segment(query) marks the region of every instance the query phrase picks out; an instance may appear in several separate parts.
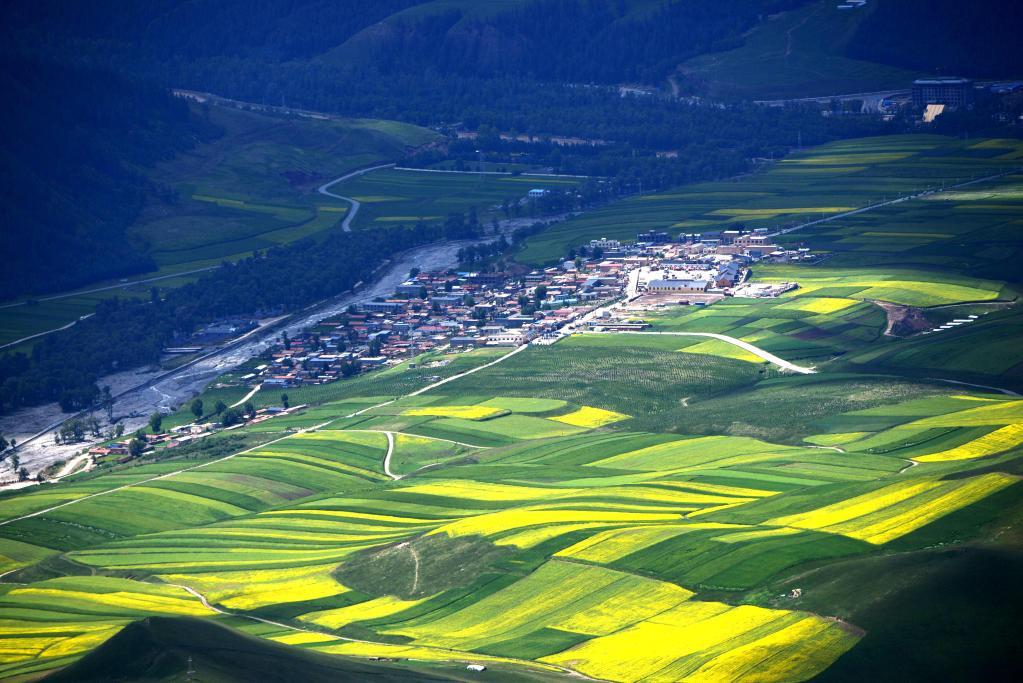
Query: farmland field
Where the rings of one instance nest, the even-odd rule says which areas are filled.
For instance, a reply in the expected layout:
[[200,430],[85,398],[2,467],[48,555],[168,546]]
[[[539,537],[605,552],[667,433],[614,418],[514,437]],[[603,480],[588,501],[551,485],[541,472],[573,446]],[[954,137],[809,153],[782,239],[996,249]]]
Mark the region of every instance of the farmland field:
[[[509,355],[507,349],[439,350],[353,378],[287,390],[296,411],[226,433],[240,445],[217,455],[164,452],[0,496],[0,678],[26,679],[63,668],[69,677],[122,634],[184,618],[231,628],[273,649],[328,661],[385,664],[416,675],[467,681],[469,664],[484,665],[495,680],[554,680],[583,676],[610,681],[864,680],[874,658],[911,681],[918,666],[939,680],[938,662],[961,680],[979,680],[986,662],[1015,662],[1020,523],[1023,514],[1023,363],[1019,353],[1018,279],[1006,265],[1015,258],[1019,176],[1009,176],[795,231],[784,238],[828,257],[814,264],[753,264],[755,282],[797,281],[799,288],[773,299],[727,297],[713,305],[660,307],[643,316],[654,332],[713,332],[741,339],[815,372],[795,375],[727,343],[700,337],[648,334],[579,334]],[[531,238],[526,253],[579,239],[704,220],[768,225],[861,204],[886,186],[904,190],[970,173],[999,172],[1015,142],[994,141],[975,155],[965,141],[922,136],[839,143],[797,155],[757,177],[629,200],[595,212],[611,222],[564,232],[587,216]],[[457,198],[420,185],[389,194],[373,183],[395,181],[389,170],[354,181],[367,207],[407,202],[410,215],[502,195],[455,184]],[[892,328],[891,307],[912,312],[919,329]],[[242,388],[208,388],[205,403],[240,398]],[[257,406],[276,405],[280,394],[260,391],[251,398]],[[616,223],[624,207],[647,223]],[[370,210],[360,228],[387,214]],[[186,405],[170,424],[189,420]],[[928,331],[971,314],[968,322]]]
[[[983,175],[1018,169],[1020,141],[1004,140],[977,157],[976,146],[981,143],[925,135],[880,137],[841,141],[794,153],[759,173],[732,180],[697,184],[617,201],[585,215],[562,222],[530,240],[516,258],[527,264],[551,263],[570,248],[600,237],[631,240],[640,232],[659,229],[675,235],[713,229],[728,229],[736,225],[775,228],[838,214],[873,203]],[[898,240],[897,250],[953,237],[964,229],[943,227],[956,224],[944,214],[940,224],[921,216],[903,237],[888,237],[900,228],[882,227],[886,235],[865,237],[861,246],[875,244],[882,250],[893,250],[892,239]],[[946,194],[932,195],[934,210],[940,214],[946,206]],[[871,222],[872,212],[851,218]],[[978,191],[966,193],[979,199],[989,193]],[[790,237],[803,240],[801,231]],[[1002,209],[1004,215],[1012,216],[1011,209]],[[824,223],[821,231],[834,224]]]
[[465,173],[444,173],[398,169],[382,169],[335,185],[331,191],[351,197],[363,203],[353,223],[354,227],[369,228],[382,225],[413,224],[420,220],[431,222],[443,221],[452,212],[464,212],[475,206],[481,219],[491,217],[505,217],[495,209],[505,201],[516,202],[523,199],[528,191],[533,188],[570,189],[580,184],[581,178],[520,175],[476,175]]

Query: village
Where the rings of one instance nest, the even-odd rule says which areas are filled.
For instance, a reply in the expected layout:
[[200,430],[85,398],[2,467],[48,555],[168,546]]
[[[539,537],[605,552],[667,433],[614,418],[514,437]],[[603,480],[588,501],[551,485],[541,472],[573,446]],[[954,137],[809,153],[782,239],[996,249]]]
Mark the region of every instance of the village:
[[605,238],[593,239],[557,266],[526,272],[413,271],[390,297],[364,302],[291,338],[283,337],[238,383],[249,387],[275,391],[336,381],[378,368],[399,364],[428,351],[552,344],[580,328],[608,332],[641,329],[646,325],[629,318],[642,310],[679,305],[706,306],[727,296],[775,297],[797,286],[793,283],[749,284],[750,264],[761,260],[798,260],[811,258],[808,249],[784,250],[772,244],[766,230],[738,230],[682,235],[673,241],[665,231],[640,233],[632,244]]
[[[577,332],[639,332],[648,327],[641,314],[673,306],[709,306],[726,297],[773,298],[798,287],[797,283],[749,283],[753,262],[811,260],[817,257],[804,248],[785,250],[773,244],[767,229],[738,229],[682,234],[673,240],[667,232],[651,231],[638,234],[633,242],[598,237],[573,250],[575,257],[562,259],[559,265],[530,271],[412,271],[390,296],[362,302],[291,337],[283,334],[259,357],[212,387],[219,390],[244,389],[244,398],[233,405],[204,406],[191,402],[194,421],[164,428],[160,414],[152,415],[148,430],[120,435],[83,453],[90,467],[102,462],[128,462],[147,452],[177,447],[216,432],[227,431],[301,411],[305,404],[289,405],[288,390],[340,381],[377,369],[407,363],[407,369],[417,369],[416,358],[432,350],[449,354],[485,347],[519,347],[526,344],[549,345]],[[209,325],[187,339],[188,346],[165,349],[169,355],[200,352],[202,344],[225,343],[255,327],[255,321],[229,320]],[[280,398],[279,404],[256,408],[249,399],[259,391]],[[450,359],[434,360],[427,367],[446,365]]]

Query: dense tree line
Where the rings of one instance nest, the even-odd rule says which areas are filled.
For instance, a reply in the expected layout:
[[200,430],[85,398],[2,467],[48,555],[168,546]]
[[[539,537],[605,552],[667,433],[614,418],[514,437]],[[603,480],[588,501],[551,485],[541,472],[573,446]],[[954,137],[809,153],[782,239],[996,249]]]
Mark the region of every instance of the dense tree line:
[[[801,140],[807,146],[839,138],[899,131],[900,123],[885,123],[873,117],[823,117],[814,106],[764,107],[750,104],[716,105],[681,105],[660,100],[629,98],[625,101],[608,101],[607,119],[592,127],[582,119],[563,124],[567,129],[591,132],[594,144],[561,145],[547,134],[532,142],[502,139],[494,125],[481,125],[478,138],[454,141],[444,150],[426,149],[409,156],[402,164],[421,167],[445,158],[462,162],[462,169],[474,169],[482,151],[485,162],[515,162],[548,167],[555,173],[582,175],[611,179],[614,195],[671,187],[694,181],[731,176],[749,169],[753,159],[781,158]],[[564,116],[580,119],[566,103]],[[545,112],[554,117],[558,109],[553,107]],[[599,98],[593,98],[593,106],[600,108]],[[490,119],[492,124],[500,121],[499,114]]]
[[216,131],[160,88],[130,82],[107,72],[23,59],[6,59],[0,72],[0,89],[7,102],[0,115],[0,202],[5,207],[0,217],[0,250],[6,256],[4,269],[0,269],[0,299],[23,293],[66,289],[97,280],[156,268],[144,250],[126,240],[126,230],[140,210],[147,186],[146,177],[136,170],[191,146],[198,138],[214,136]]
[[349,233],[338,232],[321,241],[309,239],[275,248],[235,263],[227,263],[191,284],[171,290],[148,301],[111,299],[99,303],[95,315],[69,329],[43,337],[28,356],[19,353],[0,356],[0,412],[55,400],[68,412],[99,405],[103,395],[95,381],[106,373],[158,362],[162,350],[176,338],[192,333],[198,326],[220,318],[281,309],[293,310],[341,292],[370,277],[383,260],[395,252],[440,239],[459,239],[474,236],[468,220],[455,223],[402,226]]

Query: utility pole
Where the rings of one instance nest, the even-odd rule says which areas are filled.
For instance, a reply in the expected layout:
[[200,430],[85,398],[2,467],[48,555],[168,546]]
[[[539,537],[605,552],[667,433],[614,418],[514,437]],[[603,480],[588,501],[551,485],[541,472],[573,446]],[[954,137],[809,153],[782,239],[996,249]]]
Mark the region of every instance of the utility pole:
[[188,668],[186,672],[187,680],[192,681],[196,680],[195,677],[196,671],[193,665],[193,659],[191,655],[189,655],[188,660]]

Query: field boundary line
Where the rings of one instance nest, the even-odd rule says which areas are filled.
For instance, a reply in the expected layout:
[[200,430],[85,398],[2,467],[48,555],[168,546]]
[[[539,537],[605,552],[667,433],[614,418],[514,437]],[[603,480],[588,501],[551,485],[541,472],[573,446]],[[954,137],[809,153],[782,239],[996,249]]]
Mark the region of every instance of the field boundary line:
[[517,175],[513,172],[507,171],[462,171],[450,169],[434,169],[394,166],[394,170],[433,173],[465,174],[470,175],[494,175],[524,177],[532,177],[577,178],[584,179],[591,178],[592,176],[572,174],[540,173],[534,173],[522,172]]
[[387,440],[387,448],[383,463],[384,473],[393,480],[400,480],[403,476],[392,473],[390,465],[395,445],[395,441],[393,432],[385,431],[384,434]]
[[396,435],[401,435],[443,442],[478,449],[490,449],[494,447],[490,446],[481,446],[438,437],[428,436],[401,431],[376,430],[372,429],[350,429],[344,428],[339,431],[356,432],[379,433],[392,433]]
[[929,377],[924,377],[925,380],[935,381],[952,384],[970,387],[990,390],[1009,396],[1018,398],[1023,397],[1021,394],[1011,390],[992,386],[972,383],[957,380]]
[[[136,285],[143,284],[210,271],[218,269],[221,265],[215,265],[191,270],[157,276],[139,280],[121,282],[96,288],[62,293],[34,299],[39,302],[51,301],[117,289],[127,288]],[[28,300],[0,304],[0,309],[11,308],[28,305]]]
[[529,343],[518,346],[510,352],[502,356],[495,360],[482,365],[444,379],[408,394],[408,397],[416,396],[443,385],[474,373],[494,366],[528,348]]

